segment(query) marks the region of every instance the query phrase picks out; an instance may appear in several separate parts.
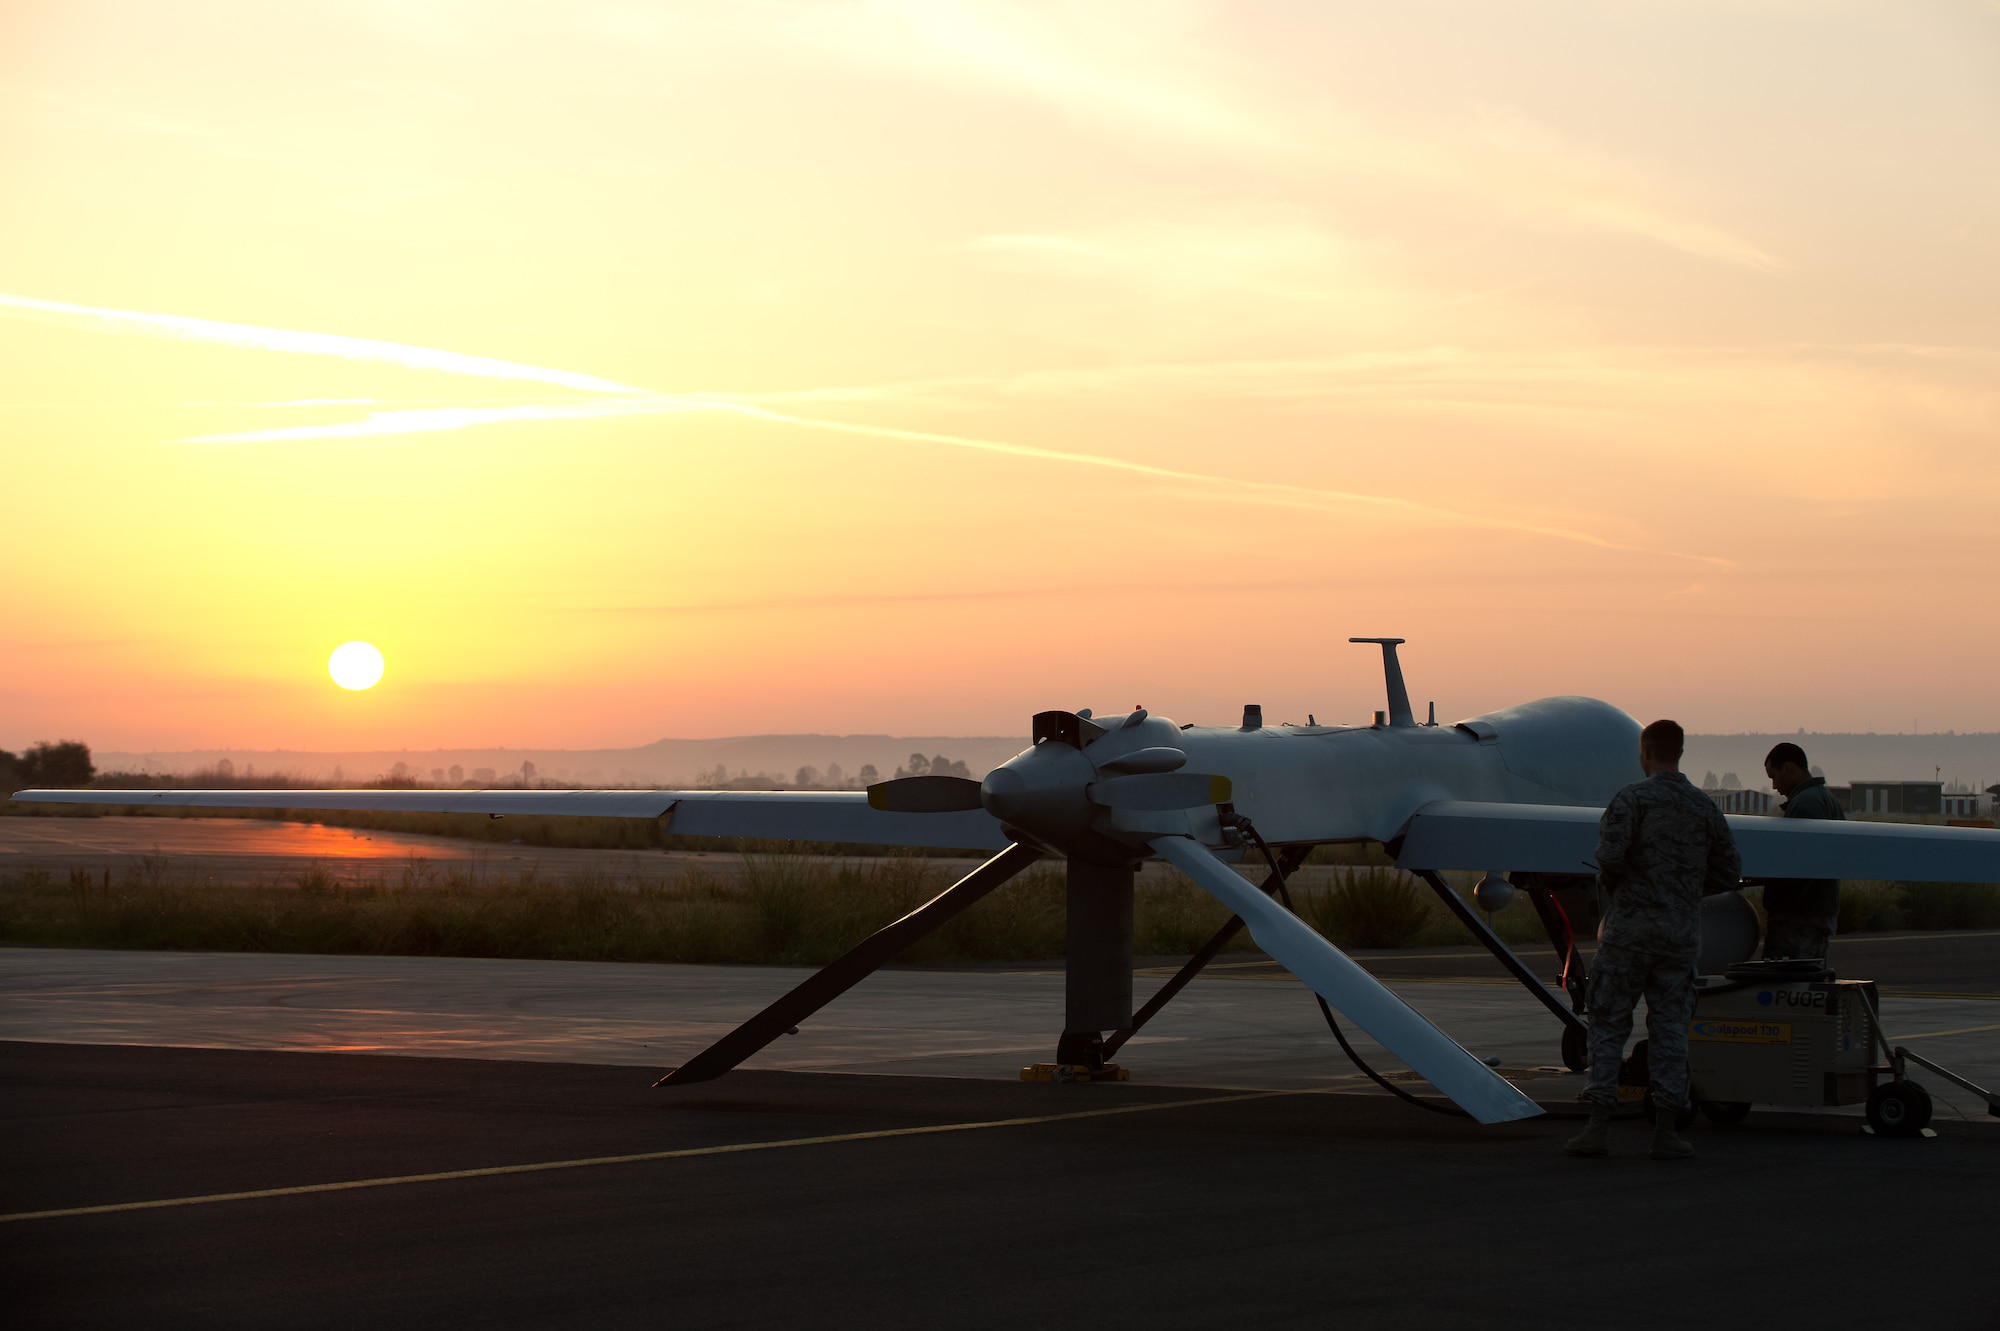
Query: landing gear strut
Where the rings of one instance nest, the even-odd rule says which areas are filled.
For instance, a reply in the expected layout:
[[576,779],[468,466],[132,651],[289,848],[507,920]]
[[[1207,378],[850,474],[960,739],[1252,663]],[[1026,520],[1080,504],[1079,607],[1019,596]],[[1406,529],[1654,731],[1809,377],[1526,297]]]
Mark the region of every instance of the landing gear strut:
[[[1565,1025],[1562,1052],[1565,1066],[1575,1072],[1587,1067],[1587,1027],[1579,1011],[1566,1007],[1562,998],[1552,991],[1491,930],[1472,907],[1434,870],[1417,870],[1416,875],[1426,882],[1452,912],[1516,979]],[[1580,983],[1570,994],[1571,1003],[1580,1008]],[[1573,960],[1575,955],[1573,941],[1567,944],[1567,954]],[[1572,966],[1565,964],[1565,982]]]
[[1111,1050],[1106,1050],[1103,1031],[1120,1031],[1132,1023],[1134,882],[1136,867],[1133,863],[1103,864],[1072,857],[1068,863],[1066,885],[1065,1025],[1056,1049],[1056,1068],[1080,1069],[1093,1073],[1105,1070]]

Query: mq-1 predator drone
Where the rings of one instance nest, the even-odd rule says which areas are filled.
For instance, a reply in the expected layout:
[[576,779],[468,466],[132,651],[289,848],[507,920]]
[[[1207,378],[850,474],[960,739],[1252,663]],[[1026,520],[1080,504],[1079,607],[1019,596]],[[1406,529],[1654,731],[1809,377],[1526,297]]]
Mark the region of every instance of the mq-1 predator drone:
[[[1067,861],[1065,1027],[1057,1046],[1058,1065],[1099,1067],[1242,928],[1273,959],[1475,1119],[1489,1123],[1535,1116],[1541,1109],[1281,904],[1285,878],[1316,844],[1379,841],[1399,867],[1424,879],[1508,969],[1564,1023],[1564,1061],[1583,1066],[1582,969],[1557,891],[1592,875],[1598,816],[1612,794],[1638,777],[1638,722],[1615,706],[1585,697],[1551,697],[1444,726],[1415,719],[1396,652],[1400,638],[1354,638],[1382,646],[1389,706],[1368,725],[1266,726],[1254,705],[1233,728],[1180,725],[1140,708],[1118,718],[1051,710],[1033,717],[1032,746],[976,781],[931,775],[892,780],[859,792],[475,790],[321,791],[26,791],[17,801],[172,807],[460,812],[654,818],[671,834],[992,851],[990,858],[923,906],[885,927],[660,1080],[667,1087],[708,1080],[734,1068],[889,960],[1046,855]],[[1955,827],[1730,816],[1747,876],[2000,882],[2000,832]],[[1153,856],[1167,861],[1233,911],[1231,921],[1141,1009],[1133,1011],[1133,898],[1136,867]],[[1517,884],[1527,888],[1564,963],[1564,997],[1549,990],[1439,876],[1443,870],[1485,871],[1480,900],[1495,909]],[[1724,893],[1739,927],[1708,929],[1712,968],[1746,958],[1756,939],[1747,904]],[[1251,849],[1269,864],[1261,886],[1231,867]]]

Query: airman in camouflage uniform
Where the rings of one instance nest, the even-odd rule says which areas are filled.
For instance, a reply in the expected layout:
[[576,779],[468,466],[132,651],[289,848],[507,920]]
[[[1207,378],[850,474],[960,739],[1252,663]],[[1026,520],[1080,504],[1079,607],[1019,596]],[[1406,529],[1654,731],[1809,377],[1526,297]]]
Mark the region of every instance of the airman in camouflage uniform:
[[1589,983],[1590,1073],[1585,1095],[1592,1112],[1590,1125],[1566,1146],[1571,1154],[1604,1155],[1610,1114],[1617,1104],[1617,1076],[1639,996],[1648,1003],[1648,1061],[1657,1116],[1653,1152],[1655,1158],[1684,1158],[1693,1152],[1673,1127],[1677,1112],[1689,1106],[1687,1031],[1694,1009],[1700,902],[1705,895],[1737,888],[1742,865],[1726,822],[1712,801],[1677,770],[1684,739],[1679,726],[1663,720],[1647,727],[1641,738],[1641,761],[1648,777],[1617,792],[1600,819],[1599,881],[1610,901]]
[[[1831,938],[1838,928],[1840,883],[1836,880],[1765,879],[1762,887],[1766,924],[1763,954],[1765,960],[1781,958],[1827,960]],[[1821,777],[1811,775],[1803,749],[1795,743],[1783,742],[1773,748],[1765,761],[1766,774],[1784,800],[1780,807],[1785,818],[1844,820],[1845,813]]]

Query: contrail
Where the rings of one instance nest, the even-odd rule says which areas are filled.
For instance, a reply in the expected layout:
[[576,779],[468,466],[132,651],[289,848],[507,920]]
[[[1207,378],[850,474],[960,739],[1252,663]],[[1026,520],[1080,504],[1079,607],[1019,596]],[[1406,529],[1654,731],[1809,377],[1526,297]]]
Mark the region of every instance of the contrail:
[[486,378],[542,383],[591,393],[628,395],[646,392],[599,377],[375,339],[263,327],[175,315],[94,307],[0,293],[0,314],[102,332],[157,337],[287,353],[320,355]]
[[700,412],[719,412],[804,429],[957,448],[1058,464],[1098,468],[1223,491],[1251,501],[1321,511],[1362,506],[1455,525],[1468,525],[1584,544],[1609,551],[1654,555],[1729,568],[1730,560],[1622,544],[1580,531],[1455,510],[1402,498],[1237,478],[1165,467],[1121,458],[974,437],[803,417],[729,399],[700,396],[649,395],[610,401],[406,410],[372,413],[362,420],[293,426],[188,438],[186,443],[233,444],[319,440],[448,431],[489,424]]
[[[194,444],[242,444],[373,437],[454,431],[476,426],[531,421],[582,420],[697,411],[730,411],[741,410],[726,402],[645,394],[614,399],[395,410],[369,413],[363,419],[189,437],[178,442]],[[644,390],[626,390],[637,395]]]
[[1733,562],[1719,557],[1650,549],[1618,543],[1584,532],[1458,511],[1401,498],[1237,478],[1175,469],[1103,455],[1053,450],[1037,446],[881,426],[851,424],[790,415],[752,406],[731,404],[743,414],[806,428],[936,444],[1073,465],[1089,466],[1235,491],[1239,494],[1287,506],[1319,509],[1359,506],[1394,511],[1459,525],[1469,525],[1576,542],[1611,551],[1654,555],[1731,568]]
[[371,412],[359,420],[190,437],[182,443],[237,444],[371,437],[447,431],[508,422],[570,420],[710,411],[825,432],[950,447],[1045,462],[1107,470],[1202,487],[1251,501],[1320,511],[1362,507],[1455,525],[1501,530],[1582,544],[1607,551],[1652,555],[1730,568],[1726,559],[1621,544],[1586,532],[1454,510],[1407,499],[1194,472],[1110,456],[958,435],[796,416],[725,398],[696,395],[665,395],[587,375],[385,341],[71,304],[0,293],[0,313],[102,331],[385,363],[473,376],[535,382],[617,397],[613,400],[485,405]]

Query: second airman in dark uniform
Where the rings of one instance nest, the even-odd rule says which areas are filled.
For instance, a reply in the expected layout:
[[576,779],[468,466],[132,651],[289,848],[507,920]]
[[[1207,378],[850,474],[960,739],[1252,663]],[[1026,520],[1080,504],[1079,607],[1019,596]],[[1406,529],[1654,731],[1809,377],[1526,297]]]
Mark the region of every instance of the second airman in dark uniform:
[[[1763,881],[1763,898],[1766,922],[1763,959],[1804,958],[1825,961],[1838,923],[1840,885],[1838,880],[1776,879]],[[1784,799],[1780,809],[1786,818],[1843,820],[1846,815],[1821,778],[1810,773],[1804,751],[1795,743],[1783,742],[1773,748],[1765,761],[1765,770],[1774,788]]]

